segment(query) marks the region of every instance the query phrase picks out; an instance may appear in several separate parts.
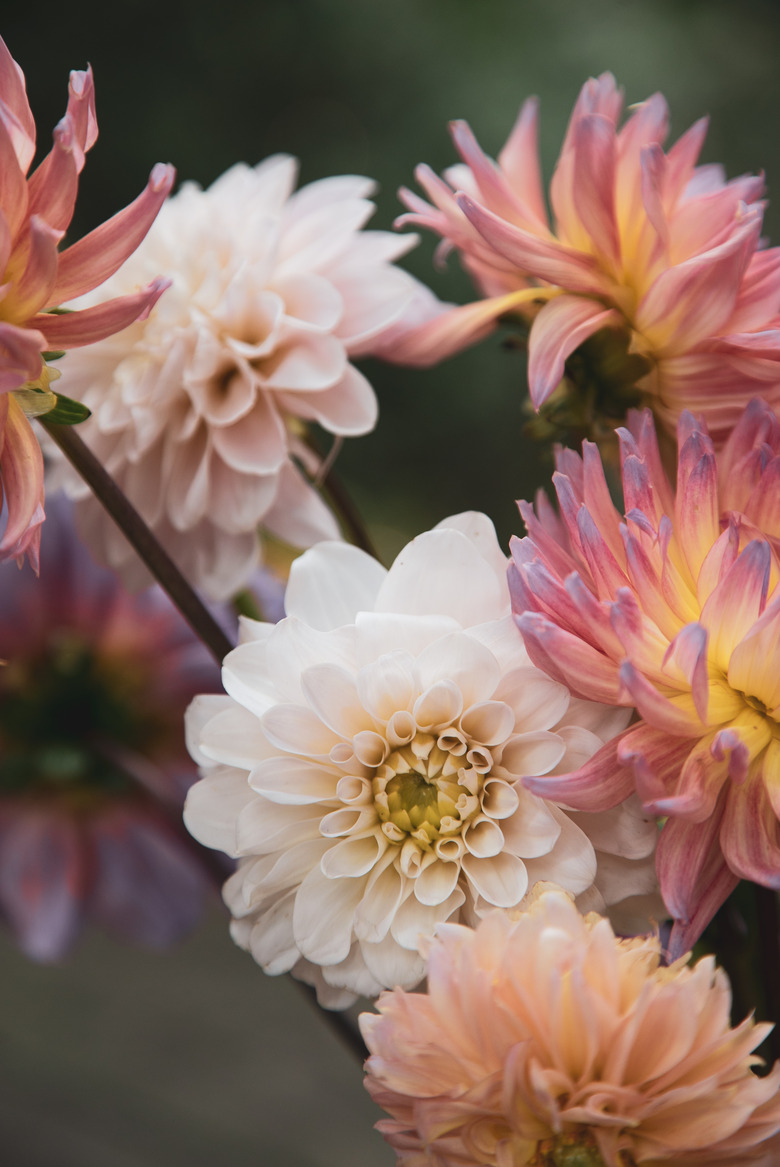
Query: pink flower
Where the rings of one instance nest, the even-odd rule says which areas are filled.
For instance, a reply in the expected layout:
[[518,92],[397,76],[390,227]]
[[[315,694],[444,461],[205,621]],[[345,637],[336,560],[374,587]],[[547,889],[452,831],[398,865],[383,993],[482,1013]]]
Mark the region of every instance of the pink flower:
[[750,1054],[771,1028],[748,1019],[735,1029],[729,1027],[730,990],[727,978],[707,956],[690,968],[685,960],[662,968],[658,938],[615,939],[608,921],[593,914],[583,918],[561,891],[545,890],[530,911],[513,921],[497,912],[481,922],[475,931],[456,924],[440,925],[435,939],[427,944],[428,991],[414,995],[397,989],[378,998],[378,1014],[361,1014],[360,1025],[370,1052],[366,1085],[374,1100],[393,1116],[376,1124],[406,1167],[650,1167],[719,1164],[725,1167],[778,1162],[762,1156],[770,1145],[778,1152],[780,1063],[763,1079],[751,1072],[758,1059]]
[[[632,432],[620,429],[625,523],[611,503],[598,452],[586,442],[581,456],[561,450],[554,480],[560,506],[560,519],[540,494],[536,511],[520,503],[529,537],[514,541],[510,585],[516,618],[533,662],[581,695],[600,701],[635,706],[641,718],[572,775],[528,780],[534,792],[589,811],[617,804],[635,787],[647,811],[668,818],[659,841],[657,860],[662,895],[676,921],[671,950],[678,954],[692,944],[740,877],[780,890],[780,587],[780,560],[774,543],[739,511],[726,509],[718,485],[718,467],[707,429],[684,412],[678,426],[679,459],[676,497],[662,470],[651,417],[648,411],[632,418]],[[777,426],[766,404],[752,403],[747,415],[757,432]],[[762,498],[760,465],[752,496]],[[774,461],[765,459],[763,473],[774,474]]]
[[0,655],[5,663],[0,671],[0,912],[25,952],[37,960],[61,958],[88,918],[133,941],[158,948],[176,939],[197,922],[210,881],[202,858],[181,827],[180,816],[185,792],[195,775],[184,748],[183,712],[194,693],[218,685],[217,670],[159,588],[130,599],[111,572],[96,567],[74,538],[69,517],[55,502],[43,551],[44,575],[37,581],[28,569],[0,568]]
[[[171,166],[156,165],[145,191],[129,206],[63,252],[57,250],[73,216],[79,175],[97,135],[92,71],[71,72],[67,112],[55,129],[53,149],[28,177],[36,146],[35,125],[26,95],[24,76],[0,38],[0,282],[4,290],[0,303],[0,428],[0,475],[8,511],[8,524],[0,545],[0,559],[27,556],[36,565],[43,512],[43,470],[40,452],[19,404],[5,400],[5,395],[28,383],[39,384],[44,368],[44,354],[89,344],[124,327],[150,310],[166,285],[158,279],[130,294],[79,312],[53,313],[56,306],[99,285],[120,266],[141,241],[173,184],[174,172]],[[44,373],[43,388],[49,387]]]
[[[401,220],[429,228],[442,237],[441,254],[455,247],[485,300],[438,315],[411,335],[395,357],[429,364],[467,345],[506,312],[530,320],[529,379],[532,402],[539,410],[563,379],[568,358],[588,340],[606,328],[613,339],[605,360],[621,349],[642,358],[640,380],[633,373],[623,389],[646,400],[670,434],[684,408],[705,417],[715,444],[721,445],[751,395],[760,391],[772,404],[780,402],[780,249],[760,250],[763,178],[747,175],[725,183],[720,166],[695,166],[708,124],[701,119],[665,154],[662,148],[668,129],[668,109],[660,93],[638,106],[618,131],[623,96],[610,73],[584,85],[572,115],[549,192],[555,221],[549,225],[537,156],[537,100],[528,99],[496,164],[484,155],[465,121],[452,123],[452,135],[462,162],[440,179],[424,165],[415,172],[431,203],[405,190],[400,195],[411,212]],[[594,373],[604,405],[623,416],[626,394],[609,387],[606,365]]]

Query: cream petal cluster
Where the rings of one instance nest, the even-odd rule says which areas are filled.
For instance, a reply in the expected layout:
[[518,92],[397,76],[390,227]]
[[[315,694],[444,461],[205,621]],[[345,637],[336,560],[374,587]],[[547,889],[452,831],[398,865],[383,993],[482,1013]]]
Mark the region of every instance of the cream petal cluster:
[[379,1014],[363,1014],[359,1022],[369,1049],[367,1088],[375,1101],[393,1116],[377,1124],[405,1167],[655,1167],[771,1165],[780,1161],[780,1063],[763,1079],[751,1071],[759,1059],[751,1054],[771,1027],[748,1020],[730,1029],[730,984],[709,955],[690,967],[686,958],[663,968],[658,938],[616,939],[606,919],[581,915],[561,891],[546,888],[517,921],[495,912],[475,930],[443,925],[430,947],[427,993],[387,992],[378,1001]]
[[[372,212],[373,181],[357,176],[328,177],[295,191],[297,161],[280,154],[254,167],[235,165],[205,191],[189,182],[167,203],[145,243],[99,293],[122,292],[161,272],[172,282],[163,303],[149,319],[62,363],[62,390],[88,404],[94,415],[80,431],[189,577],[214,599],[225,598],[244,584],[258,560],[258,524],[298,547],[339,537],[336,522],[300,468],[316,474],[319,463],[304,442],[307,422],[315,422],[334,435],[355,436],[372,430],[378,411],[373,389],[351,360],[373,352],[418,300],[422,285],[392,263],[415,243],[387,232],[361,230]],[[70,477],[67,486],[78,499],[80,524],[92,547],[132,584],[139,582],[135,557],[96,502]]]
[[287,617],[276,626],[245,621],[244,642],[224,660],[225,697],[198,697],[189,711],[189,745],[204,778],[189,791],[184,820],[196,839],[239,858],[238,868],[225,887],[234,938],[270,973],[290,972],[316,985],[321,1003],[336,1009],[395,984],[413,988],[425,974],[418,941],[444,919],[474,923],[488,910],[518,906],[535,880],[554,880],[590,906],[618,905],[626,921],[655,905],[655,823],[631,801],[607,814],[572,814],[524,789],[523,777],[569,769],[625,726],[629,712],[573,698],[568,689],[532,666],[510,614],[506,567],[492,524],[481,514],[469,513],[451,518],[406,546],[388,571],[357,548],[334,542],[311,549],[293,564],[286,601]]

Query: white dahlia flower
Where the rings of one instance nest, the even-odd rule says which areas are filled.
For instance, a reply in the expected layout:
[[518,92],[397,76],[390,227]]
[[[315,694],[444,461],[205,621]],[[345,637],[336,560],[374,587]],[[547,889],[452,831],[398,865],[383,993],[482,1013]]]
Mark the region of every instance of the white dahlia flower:
[[[371,179],[348,175],[316,181],[294,193],[297,160],[279,154],[254,167],[237,164],[205,191],[190,182],[165,204],[144,243],[111,279],[77,305],[126,293],[161,273],[172,282],[153,314],[103,342],[75,352],[61,362],[61,391],[86,403],[94,414],[79,430],[191,580],[213,598],[224,599],[244,585],[258,561],[258,525],[297,546],[340,537],[336,521],[291,456],[315,472],[318,463],[301,439],[310,420],[335,435],[360,435],[373,429],[378,411],[374,391],[350,360],[377,351],[436,297],[393,262],[416,242],[387,232],[361,230],[373,211]],[[67,468],[62,468],[65,484],[79,501],[78,520],[93,549],[133,586],[143,582],[142,568],[114,524]]]
[[389,571],[351,545],[329,542],[307,552],[293,564],[286,600],[287,617],[277,625],[244,622],[244,642],[225,659],[223,679],[228,696],[197,697],[188,713],[188,742],[204,776],[188,795],[184,821],[197,840],[240,858],[223,894],[233,916],[232,935],[270,973],[291,972],[316,986],[321,1003],[336,1009],[390,986],[414,987],[426,973],[417,943],[444,919],[472,924],[492,908],[515,908],[537,880],[553,881],[575,895],[587,909],[620,904],[624,920],[647,911],[656,888],[653,858],[656,829],[633,801],[604,815],[571,814],[525,790],[522,777],[575,768],[625,725],[629,712],[572,698],[567,688],[532,666],[510,614],[505,562],[489,519],[474,513],[453,517],[406,546]]

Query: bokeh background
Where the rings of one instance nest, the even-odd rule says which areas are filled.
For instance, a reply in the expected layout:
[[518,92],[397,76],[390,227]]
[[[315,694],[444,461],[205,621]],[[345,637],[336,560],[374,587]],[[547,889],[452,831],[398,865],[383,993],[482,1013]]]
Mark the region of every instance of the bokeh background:
[[[542,160],[549,179],[574,98],[586,77],[609,68],[617,75],[631,104],[660,89],[671,103],[673,139],[704,113],[713,119],[702,160],[723,162],[729,175],[764,170],[779,199],[767,209],[767,236],[780,240],[780,11],[773,0],[344,0],[136,0],[132,3],[40,1],[3,10],[0,31],[25,72],[44,152],[64,107],[68,69],[93,63],[101,134],[84,171],[74,238],[123,206],[141,189],[154,161],[174,161],[180,177],[208,184],[236,160],[254,163],[280,150],[301,158],[301,182],[348,171],[373,176],[380,184],[373,227],[389,228],[400,209],[395,192],[421,160],[440,170],[455,160],[445,124],[466,117],[487,152],[498,153],[523,98],[534,92],[542,99]],[[228,939],[225,919],[216,903],[206,926],[174,953],[152,956],[91,935],[62,968],[33,967],[0,940],[0,1160],[12,1167],[287,1167],[382,1167],[394,1158],[370,1127],[377,1114],[361,1087],[359,1070],[287,981],[267,979]],[[547,470],[542,456],[523,439],[523,359],[495,337],[433,371],[415,372],[365,363],[380,400],[380,423],[375,434],[346,444],[337,467],[388,557],[416,532],[463,508],[482,508],[495,519],[502,541],[519,528],[513,499],[531,494]],[[433,240],[426,237],[405,262],[446,300],[470,299],[470,285],[453,259],[444,273],[432,270]]]

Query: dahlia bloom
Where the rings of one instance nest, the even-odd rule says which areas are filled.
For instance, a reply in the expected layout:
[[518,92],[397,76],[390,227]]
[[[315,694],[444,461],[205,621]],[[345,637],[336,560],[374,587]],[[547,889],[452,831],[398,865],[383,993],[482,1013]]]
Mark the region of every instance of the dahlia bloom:
[[131,599],[111,572],[96,567],[74,536],[68,513],[54,501],[43,551],[43,576],[37,581],[29,569],[1,568],[0,605],[0,882],[0,914],[27,955],[42,961],[62,957],[88,919],[131,941],[155,947],[170,944],[197,922],[210,884],[207,866],[179,823],[186,788],[195,776],[184,745],[183,711],[194,693],[218,684],[216,667],[162,592],[156,588]]
[[[467,344],[500,316],[512,312],[530,321],[529,378],[532,403],[539,410],[562,381],[568,357],[605,328],[613,342],[588,356],[604,408],[620,418],[627,398],[643,398],[671,434],[684,408],[706,417],[714,443],[721,445],[752,394],[761,393],[773,404],[780,404],[780,248],[760,250],[763,178],[749,175],[726,182],[720,166],[696,166],[708,123],[701,119],[665,154],[662,148],[668,129],[668,108],[660,93],[637,106],[619,131],[623,96],[610,73],[585,83],[574,109],[550,188],[554,224],[548,222],[537,154],[537,100],[528,99],[496,164],[484,155],[465,121],[452,123],[452,136],[462,162],[446,173],[446,183],[423,165],[415,172],[431,203],[404,189],[400,196],[411,212],[399,220],[428,228],[442,237],[442,253],[455,249],[486,300],[438,315],[410,337],[397,356],[422,364],[432,363]],[[629,382],[615,386],[608,365],[622,348],[644,360],[631,363]]]
[[[586,442],[581,456],[561,450],[554,480],[560,506],[560,519],[540,494],[536,512],[526,503],[519,504],[529,537],[513,541],[510,585],[516,617],[532,661],[580,695],[636,707],[641,719],[613,740],[574,774],[528,780],[533,791],[582,809],[601,810],[621,802],[635,787],[647,811],[666,817],[657,852],[661,893],[676,922],[671,945],[675,954],[687,950],[741,877],[780,890],[780,800],[780,562],[776,545],[753,524],[778,505],[776,496],[747,514],[724,508],[713,445],[704,426],[684,412],[678,427],[679,455],[676,496],[662,470],[651,417],[648,411],[632,417],[631,432],[619,429],[626,522],[611,503],[598,452]],[[753,402],[748,411],[751,425],[776,426],[767,405]],[[759,460],[751,498],[762,499],[761,473],[775,476],[774,460]]]
[[0,559],[28,557],[37,566],[44,497],[42,456],[19,400],[7,395],[29,383],[47,389],[50,372],[44,367],[45,354],[94,343],[147,313],[166,285],[158,279],[127,289],[127,294],[82,311],[61,314],[51,311],[60,303],[91,290],[116,271],[142,239],[172,186],[175,171],[169,166],[155,166],[146,189],[130,206],[62,252],[57,251],[73,216],[79,176],[87,153],[97,138],[92,71],[70,73],[68,109],[54,131],[54,147],[28,178],[28,172],[36,150],[36,128],[26,95],[24,75],[0,37],[0,169],[3,175],[0,196],[0,359],[0,503],[7,504],[7,523],[0,545]]
[[392,1117],[376,1124],[406,1167],[641,1167],[717,1164],[730,1167],[778,1160],[762,1158],[768,1146],[780,1150],[780,1063],[763,1079],[751,1071],[761,1059],[750,1055],[772,1027],[747,1020],[733,1030],[729,1025],[730,990],[727,977],[708,956],[689,967],[687,958],[662,968],[658,938],[616,939],[607,920],[591,914],[583,918],[567,895],[549,888],[516,920],[495,912],[472,930],[453,924],[441,925],[428,949],[428,986],[425,994],[385,993],[377,1001],[378,1014],[361,1014],[360,1025],[371,1055],[366,1064],[368,1092]]
[[[351,361],[378,349],[426,289],[393,264],[415,241],[361,228],[373,211],[371,180],[352,175],[316,181],[293,193],[298,165],[292,157],[278,155],[253,168],[237,164],[205,191],[189,182],[166,205],[144,244],[99,294],[123,292],[153,272],[163,271],[173,283],[153,317],[63,362],[63,387],[94,410],[81,432],[190,579],[214,598],[225,598],[241,587],[259,559],[259,524],[298,547],[340,537],[332,515],[295,462],[314,475],[320,464],[304,441],[309,421],[335,435],[365,435],[375,424],[378,406],[371,386]],[[90,544],[134,585],[141,570],[129,548],[95,501],[86,497],[79,507],[81,524]]]
[[531,667],[510,614],[505,561],[491,523],[481,514],[453,516],[406,547],[388,572],[362,551],[344,544],[324,544],[305,553],[292,567],[286,600],[287,618],[276,626],[245,622],[245,641],[224,660],[223,679],[228,697],[201,697],[190,707],[188,741],[204,775],[186,798],[185,823],[198,840],[241,860],[223,893],[233,917],[232,935],[270,973],[289,972],[316,985],[322,1004],[337,1009],[391,985],[415,986],[425,974],[417,938],[445,919],[474,922],[488,910],[516,906],[536,879],[553,879],[590,907],[618,906],[623,927],[648,928],[648,911],[656,910],[653,858],[657,829],[632,800],[607,816],[569,814],[523,789],[521,778],[577,765],[626,724],[627,712],[571,699],[568,689]]

